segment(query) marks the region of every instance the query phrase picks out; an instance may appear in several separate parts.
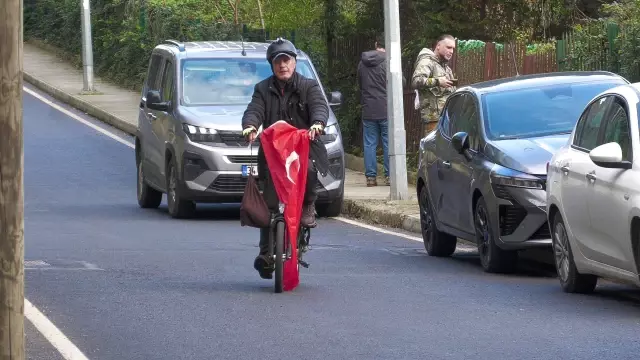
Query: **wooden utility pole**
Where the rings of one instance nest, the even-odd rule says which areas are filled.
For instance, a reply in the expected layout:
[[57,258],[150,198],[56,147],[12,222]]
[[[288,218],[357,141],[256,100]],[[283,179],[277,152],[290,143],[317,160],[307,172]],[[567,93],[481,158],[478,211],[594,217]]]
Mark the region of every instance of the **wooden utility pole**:
[[23,50],[23,7],[22,0],[0,0],[0,7],[0,360],[25,360],[24,331],[24,236],[23,147],[23,117],[22,94]]

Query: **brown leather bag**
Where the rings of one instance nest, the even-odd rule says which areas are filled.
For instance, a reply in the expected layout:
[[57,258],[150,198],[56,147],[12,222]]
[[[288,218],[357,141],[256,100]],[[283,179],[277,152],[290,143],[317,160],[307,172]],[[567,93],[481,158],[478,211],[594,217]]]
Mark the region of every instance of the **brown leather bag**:
[[270,213],[267,205],[259,189],[256,178],[249,170],[248,179],[243,196],[240,209],[240,216],[241,226],[248,226],[258,228],[268,228],[270,225]]

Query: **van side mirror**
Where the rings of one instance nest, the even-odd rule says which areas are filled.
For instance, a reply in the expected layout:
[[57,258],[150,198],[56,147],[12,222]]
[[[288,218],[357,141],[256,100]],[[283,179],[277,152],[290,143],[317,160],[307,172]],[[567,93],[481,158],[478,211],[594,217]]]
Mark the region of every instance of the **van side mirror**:
[[330,93],[329,102],[329,106],[335,109],[339,108],[342,105],[343,101],[343,97],[341,92],[339,91],[334,91]]
[[149,90],[146,95],[146,104],[147,108],[159,111],[167,111],[169,107],[167,102],[162,102],[161,95],[160,97],[160,92],[156,90]]

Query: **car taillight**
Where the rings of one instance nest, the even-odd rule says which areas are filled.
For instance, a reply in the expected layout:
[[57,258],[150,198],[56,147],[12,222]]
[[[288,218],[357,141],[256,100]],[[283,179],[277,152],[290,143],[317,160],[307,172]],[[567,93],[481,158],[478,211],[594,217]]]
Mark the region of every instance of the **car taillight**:
[[549,170],[549,162],[547,162],[546,165],[546,171],[548,174]]

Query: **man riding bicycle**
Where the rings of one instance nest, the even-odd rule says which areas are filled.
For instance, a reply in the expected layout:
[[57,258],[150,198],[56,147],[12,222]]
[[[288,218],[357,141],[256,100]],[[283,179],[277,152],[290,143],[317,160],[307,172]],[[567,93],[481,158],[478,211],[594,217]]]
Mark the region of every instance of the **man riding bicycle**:
[[[266,52],[266,59],[270,63],[273,75],[255,85],[252,99],[244,113],[242,120],[243,134],[250,142],[254,141],[257,135],[257,129],[261,126],[265,129],[280,120],[284,120],[296,128],[308,130],[312,141],[322,133],[329,116],[329,109],[317,80],[307,78],[296,72],[297,49],[289,40],[279,38],[271,43]],[[317,169],[310,160],[301,219],[301,225],[305,227],[315,227],[315,203],[316,199]],[[270,210],[277,211],[279,202],[268,172],[264,155],[261,147],[258,151],[258,177],[263,189],[263,196]],[[267,257],[269,228],[262,228],[259,245],[260,249],[254,263],[254,268],[259,272],[261,277],[267,279],[271,279],[271,260]]]

